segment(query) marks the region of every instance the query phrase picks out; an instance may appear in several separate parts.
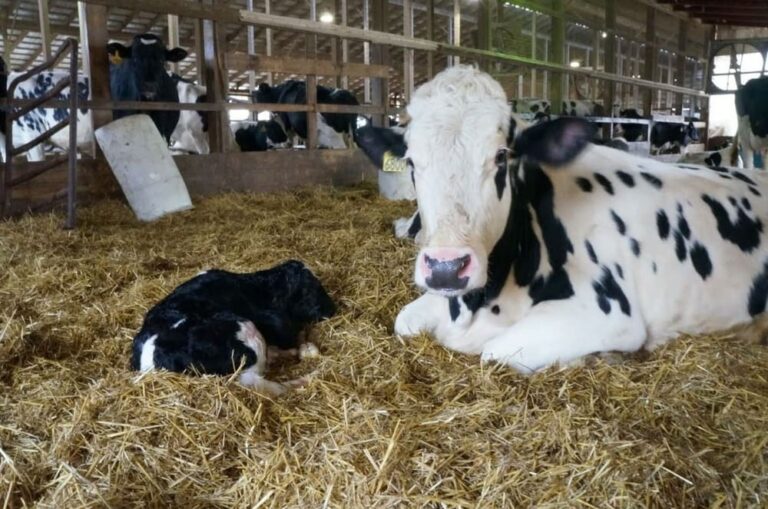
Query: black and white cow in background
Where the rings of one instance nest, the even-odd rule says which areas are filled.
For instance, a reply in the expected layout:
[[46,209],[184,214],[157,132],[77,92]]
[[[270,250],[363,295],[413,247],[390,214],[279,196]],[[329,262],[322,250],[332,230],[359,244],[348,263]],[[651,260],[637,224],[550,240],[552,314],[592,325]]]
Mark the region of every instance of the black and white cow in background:
[[[119,43],[110,43],[109,53],[116,53],[123,61],[118,65],[110,65],[110,84],[112,99],[116,101],[143,101],[180,102],[177,85],[166,69],[166,62],[179,62],[187,56],[186,50],[179,48],[168,50],[162,40],[154,34],[142,34],[134,36],[131,46],[125,46]],[[149,111],[143,112],[150,116],[163,137],[169,142],[180,118],[180,111],[176,111]],[[116,110],[114,114],[115,119],[138,112]]]
[[664,150],[676,148],[681,152],[685,152],[685,147],[691,143],[699,140],[698,131],[692,121],[685,124],[662,122],[655,122],[651,129],[651,154],[657,154]]
[[[330,148],[346,148],[342,135],[347,134],[351,135],[356,127],[357,114],[337,113],[323,113],[318,115],[318,145]],[[254,94],[255,103],[306,104],[306,82],[297,80],[290,80],[273,87],[265,83],[260,84]],[[351,91],[340,89],[334,89],[317,85],[317,103],[322,104],[359,105],[358,101]],[[277,114],[286,132],[292,132],[304,140],[307,136],[307,125],[306,112],[281,112]]]
[[757,154],[761,160],[762,168],[768,168],[766,158],[768,151],[768,76],[764,76],[749,81],[737,90],[735,97],[736,109],[738,117],[738,128],[737,135],[745,166],[750,169],[755,167],[754,159]]
[[426,292],[399,312],[393,329],[400,337],[430,332],[439,343],[457,351],[481,355],[484,361],[497,361],[528,374],[559,363],[568,364],[594,352],[650,350],[683,333],[707,333],[763,318],[768,300],[768,240],[764,230],[768,215],[768,177],[728,170],[716,171],[700,166],[676,166],[589,144],[594,128],[582,119],[564,118],[526,128],[509,124],[510,110],[502,87],[487,74],[463,65],[443,71],[415,92],[407,110],[411,118],[406,130],[407,158],[414,174],[421,229],[414,273],[415,283]]
[[259,121],[254,124],[244,122],[233,125],[233,131],[236,142],[242,152],[265,151],[271,148],[282,148],[286,146],[288,141],[287,136],[279,122],[273,118],[267,121]]
[[732,167],[743,167],[742,161],[739,156],[736,144],[734,144],[719,150],[685,154],[676,162],[682,164],[695,164],[707,166],[711,168]]
[[[206,112],[181,109],[178,122],[170,136],[171,149],[183,152],[202,154],[210,154],[210,148],[208,136],[208,117]],[[168,73],[175,84],[178,95],[179,104],[192,103],[202,103],[206,101],[206,88],[189,81],[174,73]]]
[[[624,124],[619,124],[622,136],[629,142],[634,142],[638,141],[642,138],[647,126],[642,124],[633,124],[628,123]],[[642,119],[642,116],[637,109],[629,108],[631,109],[620,110],[620,117],[632,119]]]
[[209,270],[183,283],[147,312],[142,327],[134,339],[131,365],[133,369],[145,372],[155,369],[206,374],[229,375],[242,368],[239,379],[242,384],[276,395],[301,382],[277,383],[264,378],[270,347],[283,351],[296,351],[309,354],[318,352],[313,344],[303,342],[301,337],[308,325],[331,317],[337,308],[318,279],[302,262],[292,260],[267,270],[241,274],[220,270]]
[[602,104],[593,101],[585,100],[569,100],[562,102],[562,115],[583,117],[590,116],[596,116],[600,117],[605,115],[605,110]]

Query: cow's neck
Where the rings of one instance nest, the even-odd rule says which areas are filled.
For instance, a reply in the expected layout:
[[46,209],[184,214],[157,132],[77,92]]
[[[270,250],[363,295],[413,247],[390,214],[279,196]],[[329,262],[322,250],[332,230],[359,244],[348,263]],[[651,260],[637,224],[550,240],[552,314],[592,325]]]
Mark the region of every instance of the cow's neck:
[[[524,175],[520,174],[517,167],[510,172],[509,178],[513,195],[504,231],[489,255],[488,270],[488,281],[482,289],[468,293],[463,299],[468,308],[474,312],[496,299],[506,284],[514,284],[520,287],[527,287],[534,304],[541,301],[564,297],[561,278],[569,251],[573,254],[573,247],[562,224],[554,212],[554,191],[552,183],[540,167],[526,163]],[[552,272],[546,275],[540,274],[542,254],[547,256]],[[542,234],[542,240],[536,235],[533,225],[535,220]]]

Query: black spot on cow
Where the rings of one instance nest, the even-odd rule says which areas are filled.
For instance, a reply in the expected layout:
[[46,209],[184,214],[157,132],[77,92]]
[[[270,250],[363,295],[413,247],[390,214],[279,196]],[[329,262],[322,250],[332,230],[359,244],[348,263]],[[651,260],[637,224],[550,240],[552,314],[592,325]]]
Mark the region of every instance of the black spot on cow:
[[744,197],[741,199],[742,205],[746,210],[751,210],[751,203],[748,198]]
[[529,293],[534,305],[544,301],[565,299],[575,295],[567,272],[562,267],[558,267],[553,272],[546,276],[538,276],[530,286]]
[[607,193],[613,195],[614,193],[613,186],[611,182],[608,178],[603,175],[599,173],[594,173],[594,177],[595,179]]
[[682,262],[686,260],[687,256],[687,252],[685,240],[681,232],[676,230],[673,235],[675,243],[675,252],[678,260]]
[[677,166],[682,169],[684,169],[696,171],[700,170],[700,167],[691,165],[678,164]]
[[640,175],[650,184],[657,189],[661,189],[663,185],[662,181],[657,177],[646,172],[641,172]]
[[759,196],[763,196],[762,195],[759,190],[755,187],[750,186],[749,189],[752,194],[759,197]]
[[635,186],[635,181],[633,176],[623,171],[619,170],[616,173],[618,177],[622,182],[624,184],[628,187],[630,187],[630,188]]
[[703,194],[702,199],[710,208],[717,222],[719,232],[722,238],[735,244],[743,251],[750,252],[758,247],[760,243],[760,238],[763,231],[763,225],[760,219],[753,219],[748,216],[742,207],[736,206],[737,217],[736,222],[732,222],[730,215],[722,203],[706,194]]
[[622,313],[631,317],[631,310],[629,301],[608,267],[603,266],[602,269],[601,277],[593,282],[593,288],[596,294],[597,302],[599,307],[605,314],[609,314],[612,308],[610,300],[613,300],[617,302]]
[[652,270],[654,274],[657,273],[657,266],[656,262],[652,262]]
[[682,235],[685,239],[690,239],[691,231],[688,223],[684,215],[683,216],[683,211],[682,206],[678,203],[678,220],[677,229]]
[[728,201],[732,204],[731,205],[735,206],[737,205],[737,201],[736,198],[732,197],[728,197]]
[[500,308],[498,305],[494,305],[491,309],[491,312],[496,315],[500,314]]
[[592,191],[593,189],[592,182],[591,184],[590,180],[584,177],[578,177],[575,179],[576,183],[581,190],[588,193]]
[[707,250],[704,246],[697,242],[696,241],[690,251],[691,260],[696,271],[705,281],[712,272],[713,266]]
[[710,167],[711,170],[722,174],[726,174],[730,172],[729,171],[726,167],[718,166],[720,165],[717,165]]
[[448,300],[449,306],[449,310],[450,316],[452,321],[456,321],[460,314],[460,304],[457,297],[450,297]]
[[723,173],[718,174],[719,177],[726,180],[732,180],[733,178],[731,175]]
[[407,234],[409,238],[414,239],[421,229],[421,220],[420,215],[417,211],[408,229]]
[[585,240],[585,247],[589,257],[592,262],[596,264],[599,263],[598,260],[597,256],[591,243],[587,240]]
[[624,222],[621,217],[617,215],[615,211],[611,210],[611,216],[616,226],[618,231],[621,235],[625,235],[626,233],[626,226]]
[[765,311],[768,300],[768,262],[765,262],[762,270],[753,280],[748,299],[748,310],[751,316],[755,316]]
[[615,263],[614,266],[616,272],[621,279],[625,279],[624,278],[623,268],[617,263]]
[[746,183],[751,186],[757,186],[756,182],[743,173],[739,171],[733,171],[731,174],[736,178]]
[[666,240],[668,238],[670,231],[670,225],[668,217],[664,210],[659,210],[656,214],[656,220],[659,236],[662,240]]
[[497,171],[494,180],[496,187],[498,199],[501,200],[506,186],[507,178],[507,168],[506,161],[502,164],[497,165]]
[[633,238],[631,238],[629,242],[630,242],[630,248],[633,254],[637,257],[639,257],[641,250],[639,241]]

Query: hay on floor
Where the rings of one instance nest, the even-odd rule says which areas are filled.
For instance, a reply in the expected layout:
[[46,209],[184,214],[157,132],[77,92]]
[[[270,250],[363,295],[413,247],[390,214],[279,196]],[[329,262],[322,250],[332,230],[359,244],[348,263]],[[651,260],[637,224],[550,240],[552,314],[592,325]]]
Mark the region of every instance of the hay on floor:
[[[645,358],[523,377],[505,369],[481,367],[478,358],[451,353],[424,337],[403,344],[390,334],[396,312],[417,294],[410,284],[414,246],[392,238],[390,220],[410,212],[410,204],[381,201],[373,188],[269,195],[228,195],[198,202],[196,208],[148,225],[137,222],[125,205],[113,200],[80,210],[80,227],[72,233],[60,230],[61,216],[50,215],[0,223],[0,505],[4,507],[263,507],[286,508],[343,507],[726,507],[765,506],[768,495],[768,349],[730,336],[686,337]],[[316,371],[309,386],[278,400],[260,396],[228,379],[159,373],[140,377],[128,370],[130,343],[146,309],[181,281],[210,266],[242,271],[265,268],[288,258],[301,258],[314,269],[340,305],[341,314],[313,330],[323,358],[289,365],[272,376],[277,380]]]

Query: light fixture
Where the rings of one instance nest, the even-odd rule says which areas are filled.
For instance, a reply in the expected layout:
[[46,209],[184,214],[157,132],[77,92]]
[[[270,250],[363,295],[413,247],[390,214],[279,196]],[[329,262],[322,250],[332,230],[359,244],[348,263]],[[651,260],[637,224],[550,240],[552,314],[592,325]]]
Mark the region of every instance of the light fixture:
[[327,24],[333,23],[334,19],[334,17],[332,13],[328,11],[322,12],[319,18],[319,21],[323,23],[329,23]]
[[574,60],[570,62],[569,65],[572,68],[579,68],[581,64],[580,63],[578,60]]
[[603,31],[601,33],[601,37],[605,39],[606,37],[607,39],[607,32]]

